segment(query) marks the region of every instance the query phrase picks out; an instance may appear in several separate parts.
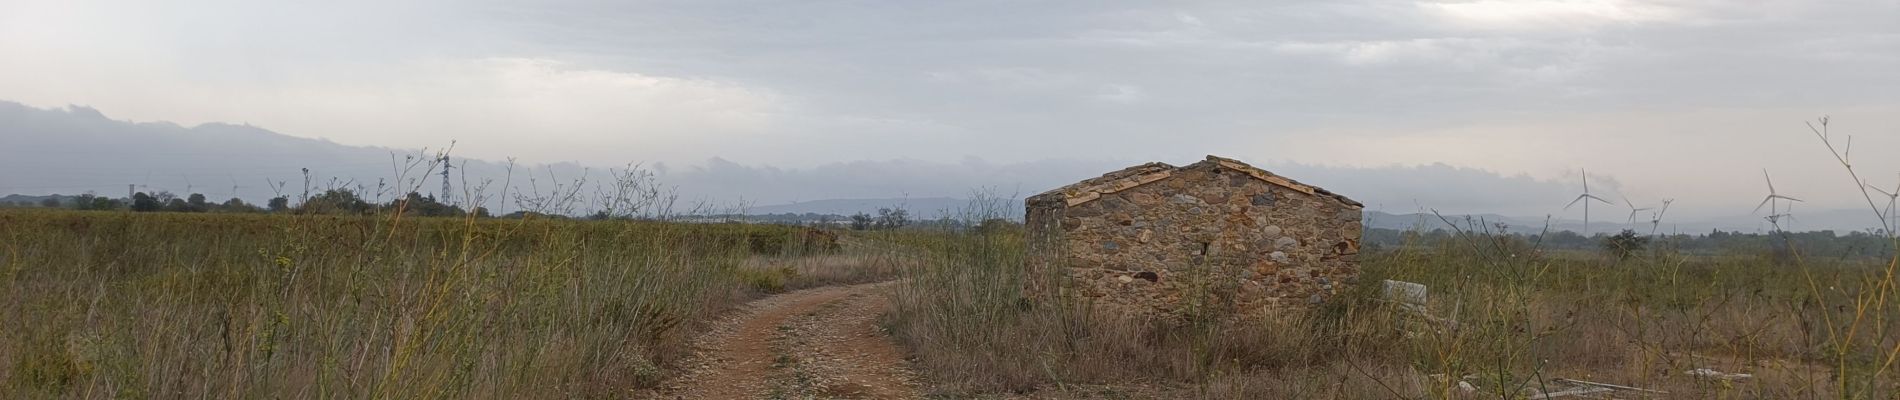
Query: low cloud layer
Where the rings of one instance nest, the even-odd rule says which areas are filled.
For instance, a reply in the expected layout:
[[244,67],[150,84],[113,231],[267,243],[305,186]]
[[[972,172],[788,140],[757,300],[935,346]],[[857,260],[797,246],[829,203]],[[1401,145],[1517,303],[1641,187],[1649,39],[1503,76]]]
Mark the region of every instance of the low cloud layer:
[[[1123,2],[790,3],[563,1],[543,2],[460,1],[279,3],[190,0],[158,4],[79,0],[0,4],[0,97],[43,109],[83,104],[134,121],[176,121],[178,135],[219,130],[212,123],[262,126],[290,135],[351,145],[410,149],[455,144],[460,155],[528,164],[619,165],[630,160],[661,164],[708,195],[774,201],[834,196],[890,196],[991,186],[1024,192],[1150,159],[1186,163],[1208,153],[1244,159],[1396,209],[1479,207],[1560,213],[1585,168],[1639,203],[1674,198],[1686,213],[1746,214],[1763,193],[1762,168],[1812,208],[1848,208],[1865,203],[1801,122],[1833,114],[1839,134],[1854,134],[1862,176],[1871,184],[1891,186],[1900,160],[1881,156],[1900,141],[1900,23],[1900,4],[1889,0],[1808,1],[1426,0]],[[213,180],[262,181],[257,165],[304,158],[252,159],[232,143],[208,141],[177,154],[217,154],[239,168]],[[204,174],[166,169],[173,160],[157,160],[133,178]],[[878,174],[913,171],[936,186],[924,190]],[[120,182],[129,177],[77,174],[72,182]],[[104,147],[83,157],[114,158],[132,150]],[[19,148],[3,148],[0,158],[41,160]],[[1388,176],[1441,176],[1429,186]],[[386,163],[387,153],[351,165]],[[71,184],[4,182],[17,187]]]
[[[1587,117],[1604,129],[1678,131],[1702,128],[1669,120],[1713,111],[1792,123],[1823,114],[1861,110],[1877,115],[1899,114],[1900,27],[1891,22],[1900,5],[1886,0],[1832,2],[1772,1],[1741,5],[1718,1],[1219,1],[1172,4],[967,2],[952,4],[638,2],[575,0],[527,4],[489,1],[339,2],[306,5],[193,1],[150,4],[83,1],[6,4],[0,27],[0,96],[44,108],[82,103],[137,120],[252,123],[290,134],[356,145],[421,147],[461,140],[466,155],[609,165],[631,159],[690,164],[715,156],[807,169],[837,160],[901,158],[953,163],[970,156],[1007,163],[1072,158],[1184,158],[1237,146],[1275,161],[1335,164],[1331,152],[1280,150],[1337,134],[1358,138],[1357,149],[1378,155],[1409,149],[1405,138],[1423,131],[1521,130],[1527,138],[1506,151],[1570,146],[1590,139],[1548,134]],[[1595,166],[1450,153],[1424,161],[1557,179],[1556,171],[1623,164],[1635,157],[1599,151]],[[1723,133],[1737,139],[1713,154],[1680,154],[1690,162],[1753,157],[1761,141],[1783,134],[1779,125],[1756,124]],[[1353,161],[1348,166],[1372,167],[1418,160]],[[1661,124],[1614,123],[1646,117]]]

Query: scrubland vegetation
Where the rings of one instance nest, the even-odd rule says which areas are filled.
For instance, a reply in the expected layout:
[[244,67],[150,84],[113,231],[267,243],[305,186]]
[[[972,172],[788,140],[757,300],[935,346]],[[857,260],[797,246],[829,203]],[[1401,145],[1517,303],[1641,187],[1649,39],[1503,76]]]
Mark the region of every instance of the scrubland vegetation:
[[[1766,251],[1713,257],[1684,255],[1662,244],[1621,259],[1607,252],[1547,252],[1522,237],[1462,231],[1441,239],[1365,255],[1358,292],[1314,310],[1288,310],[1265,320],[1234,319],[1211,306],[1203,314],[1163,320],[1117,315],[1071,299],[1030,299],[1021,289],[1036,276],[1024,276],[1021,236],[1013,231],[894,235],[893,242],[909,243],[933,256],[895,296],[897,310],[888,319],[897,338],[917,353],[919,366],[948,397],[1035,391],[1034,397],[1141,397],[1143,387],[1171,388],[1163,397],[1277,398],[1512,398],[1564,378],[1640,387],[1670,394],[1622,393],[1623,397],[1698,398],[1890,398],[1900,393],[1894,370],[1900,346],[1900,301],[1891,292],[1893,259],[1798,258],[1779,264]],[[1421,314],[1381,300],[1378,283],[1386,278],[1427,284],[1432,290],[1429,308]],[[1697,369],[1753,374],[1751,378],[1727,380],[1692,375]],[[1220,305],[1221,292],[1208,292],[1203,302]],[[1462,380],[1477,390],[1459,389]]]
[[[932,396],[1070,398],[1521,398],[1567,378],[1649,389],[1616,393],[1617,398],[1890,399],[1900,395],[1900,297],[1893,230],[1856,237],[1851,254],[1810,242],[1814,237],[1782,232],[1734,237],[1758,246],[1697,246],[1678,237],[1630,233],[1599,239],[1599,249],[1552,248],[1539,240],[1560,236],[1498,234],[1479,221],[1441,221],[1442,233],[1401,235],[1399,243],[1366,250],[1354,290],[1319,307],[1270,310],[1266,318],[1237,318],[1221,290],[1196,292],[1179,315],[1157,318],[1114,313],[1081,299],[1031,293],[1026,287],[1061,284],[1061,276],[1032,275],[1022,230],[995,201],[976,201],[958,223],[905,226],[864,218],[865,230],[827,232],[775,224],[655,222],[632,210],[652,203],[657,192],[648,190],[639,204],[591,221],[518,213],[514,219],[417,215],[402,202],[345,213],[148,213],[20,209],[0,212],[0,398],[622,398],[646,396],[675,370],[699,324],[753,297],[809,287],[894,280],[882,325],[907,353]],[[1379,288],[1388,279],[1426,284],[1431,300],[1417,309],[1386,301]]]
[[255,398],[410,398],[623,397],[666,376],[661,367],[680,355],[695,323],[752,294],[811,284],[796,275],[799,269],[747,268],[760,260],[803,251],[803,229],[767,225],[453,218],[178,214],[12,210],[0,213],[0,317],[0,397]]
[[[0,216],[0,319],[12,321],[0,336],[0,381],[9,397],[629,397],[667,377],[695,324],[752,296],[816,286],[902,278],[885,323],[938,395],[954,398],[1025,394],[1030,397],[1199,396],[1218,398],[1470,398],[1519,392],[1564,377],[1668,391],[1668,398],[1888,398],[1894,395],[1900,297],[1890,294],[1892,259],[1800,257],[1780,264],[1765,253],[1691,257],[1659,242],[1626,259],[1599,252],[1543,251],[1522,237],[1465,232],[1366,255],[1357,292],[1316,310],[1286,310],[1276,318],[1237,323],[1210,306],[1206,314],[1160,321],[1113,314],[1069,298],[1031,299],[1023,290],[1027,277],[1020,227],[995,221],[964,230],[887,230],[852,233],[845,254],[816,254],[805,229],[770,225],[301,215],[177,214],[10,210]],[[1424,316],[1381,301],[1375,284],[1385,278],[1430,285],[1432,302]],[[1699,378],[1686,372],[1703,368],[1755,376],[1733,381]],[[1459,380],[1477,387],[1477,394],[1458,389]]]

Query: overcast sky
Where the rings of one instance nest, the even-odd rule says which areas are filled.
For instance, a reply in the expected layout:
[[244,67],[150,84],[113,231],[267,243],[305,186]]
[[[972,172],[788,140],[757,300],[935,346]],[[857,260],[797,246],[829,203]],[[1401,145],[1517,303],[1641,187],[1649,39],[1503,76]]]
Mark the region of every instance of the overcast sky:
[[[294,136],[397,148],[438,147],[454,139],[466,157],[604,165],[659,161],[681,171],[744,168],[814,171],[843,165],[920,164],[936,174],[971,173],[971,183],[1049,165],[1119,165],[1154,160],[1183,164],[1214,153],[1265,165],[1321,166],[1337,170],[1430,171],[1416,166],[1442,164],[1445,188],[1468,196],[1383,194],[1367,203],[1432,201],[1456,208],[1492,203],[1486,187],[1457,182],[1474,170],[1511,179],[1573,186],[1580,168],[1641,202],[1676,197],[1688,213],[1743,214],[1762,196],[1761,168],[1775,173],[1778,188],[1823,208],[1862,205],[1848,179],[1801,122],[1832,114],[1837,134],[1854,134],[1857,165],[1871,182],[1891,188],[1900,174],[1900,21],[1900,0],[1796,1],[1430,1],[958,2],[570,1],[522,2],[0,1],[0,98],[37,107],[91,106],[115,118],[143,121],[246,123]],[[1539,192],[1520,203],[1486,207],[1561,209],[1564,196]],[[806,199],[831,196],[822,186],[799,195]]]

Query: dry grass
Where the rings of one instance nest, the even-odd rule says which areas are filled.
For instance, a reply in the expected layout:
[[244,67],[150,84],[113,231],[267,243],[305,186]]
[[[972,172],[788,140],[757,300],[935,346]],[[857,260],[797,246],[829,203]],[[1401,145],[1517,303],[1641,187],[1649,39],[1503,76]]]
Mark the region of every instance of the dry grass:
[[[1018,396],[1065,398],[1519,398],[1567,377],[1663,390],[1668,398],[1759,398],[1890,399],[1900,395],[1900,260],[1801,259],[1785,265],[1758,254],[1698,258],[1661,250],[1620,260],[1584,253],[1544,253],[1519,238],[1462,231],[1443,240],[1361,255],[1363,275],[1354,291],[1318,308],[1273,310],[1249,317],[1215,311],[1162,319],[1121,314],[1075,298],[1029,295],[1023,288],[1062,278],[1030,275],[1021,232],[992,224],[970,231],[904,230],[854,235],[843,255],[802,257],[801,230],[760,225],[323,216],[150,214],[0,210],[0,388],[0,398],[194,397],[199,398],[581,398],[626,397],[661,380],[698,322],[748,297],[801,288],[899,278],[885,323],[941,397]],[[1432,288],[1427,318],[1381,301],[1375,289],[1383,278],[1417,282]],[[1699,368],[1754,375],[1742,381],[1708,380],[1686,373]],[[572,201],[579,189],[556,188],[550,197]],[[973,224],[994,215],[976,209]]]
[[749,290],[735,271],[764,252],[784,252],[796,229],[736,224],[689,225],[663,223],[248,215],[210,215],[3,211],[0,220],[0,322],[0,398],[105,397],[278,398],[383,397],[438,398],[620,397],[660,379],[697,321],[745,298]]
[[[910,351],[938,394],[945,396],[1288,398],[1472,398],[1529,393],[1561,377],[1669,390],[1671,398],[1889,398],[1897,394],[1891,355],[1897,348],[1895,298],[1868,297],[1884,284],[1889,262],[1834,260],[1780,266],[1758,256],[1688,257],[1663,251],[1619,262],[1590,254],[1540,254],[1509,238],[1469,234],[1365,256],[1363,283],[1396,278],[1432,287],[1431,313],[1456,325],[1418,317],[1379,301],[1370,284],[1322,308],[1281,310],[1261,318],[1151,319],[1120,314],[1073,299],[1026,297],[1025,263],[1019,232],[877,232],[848,239],[845,254],[805,256],[772,238],[797,238],[798,230],[765,226],[603,222],[240,215],[182,215],[8,211],[0,216],[0,319],[17,322],[0,333],[0,397],[623,397],[662,378],[696,322],[746,298],[775,291],[903,277],[885,324]],[[1700,379],[1684,373],[1697,367],[1755,376],[1735,383]],[[1480,394],[1458,390],[1461,379],[1479,388]]]
[[[1852,306],[1883,284],[1885,260],[1833,260],[1781,266],[1759,257],[1690,258],[1666,252],[1620,261],[1589,254],[1538,254],[1508,238],[1466,233],[1441,243],[1422,243],[1402,251],[1365,255],[1363,283],[1391,279],[1425,283],[1432,289],[1431,313],[1456,324],[1420,317],[1379,301],[1373,284],[1317,310],[1281,310],[1262,318],[1148,319],[1117,314],[1074,299],[1025,297],[1023,255],[1018,235],[938,232],[886,238],[933,255],[896,297],[897,310],[887,321],[899,338],[915,352],[920,366],[950,397],[1013,392],[1067,398],[1100,386],[1167,388],[1163,397],[1256,398],[1442,398],[1515,397],[1549,389],[1557,377],[1667,390],[1670,398],[1888,398],[1900,393],[1886,355],[1900,347],[1892,328],[1871,323],[1900,319],[1900,304]],[[1755,375],[1752,379],[1729,382],[1696,378],[1686,372],[1698,368]],[[1848,329],[1858,316],[1860,333],[1849,340],[1828,333]],[[1461,380],[1477,386],[1478,394],[1457,389]],[[1807,284],[1809,278],[1826,289],[1817,295]]]
[[[1062,276],[1030,276],[1020,232],[987,231],[888,233],[879,239],[927,256],[895,298],[896,310],[887,320],[893,332],[917,354],[919,365],[947,396],[1026,392],[1038,397],[1124,397],[1117,388],[1132,388],[1148,397],[1258,398],[1517,398],[1550,391],[1563,378],[1637,386],[1669,394],[1618,393],[1618,397],[1890,399],[1900,395],[1900,259],[1804,258],[1785,235],[1769,247],[1723,257],[1695,257],[1662,249],[1610,257],[1586,253],[1546,253],[1520,236],[1486,234],[1482,223],[1469,223],[1442,240],[1362,255],[1362,275],[1354,292],[1314,309],[1276,310],[1262,318],[1203,311],[1155,320],[1123,315],[1071,297],[1027,295],[1025,287],[1059,287]],[[1421,283],[1432,288],[1425,315],[1381,301],[1374,288],[1385,278]],[[1815,133],[1851,177],[1879,221],[1887,225],[1893,211],[1874,200],[1843,149],[1836,149],[1822,119]],[[1704,369],[1753,375],[1746,379],[1709,379],[1689,372]],[[979,205],[970,221],[982,221],[993,208]],[[1189,304],[1220,293],[1187,293]],[[1900,239],[1889,224],[1886,237],[1900,250]],[[1208,276],[1210,282],[1236,277]]]
[[801,257],[754,257],[746,260],[739,271],[741,278],[754,288],[763,293],[776,293],[815,287],[880,282],[894,279],[901,275],[902,270],[913,263],[889,253],[871,252],[853,248],[841,254],[823,254]]

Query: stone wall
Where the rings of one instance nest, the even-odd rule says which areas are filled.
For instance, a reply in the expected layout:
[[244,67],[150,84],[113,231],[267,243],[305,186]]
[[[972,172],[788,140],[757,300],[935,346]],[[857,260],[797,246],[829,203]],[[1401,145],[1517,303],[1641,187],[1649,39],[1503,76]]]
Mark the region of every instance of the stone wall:
[[[1026,202],[1032,264],[1064,272],[1062,290],[1125,308],[1162,314],[1179,314],[1201,306],[1247,313],[1271,305],[1320,303],[1356,282],[1361,205],[1351,200],[1226,159],[1211,157],[1206,161],[1178,168],[1157,164],[1138,166],[1030,198]],[[1032,291],[1052,288],[1031,286]]]

